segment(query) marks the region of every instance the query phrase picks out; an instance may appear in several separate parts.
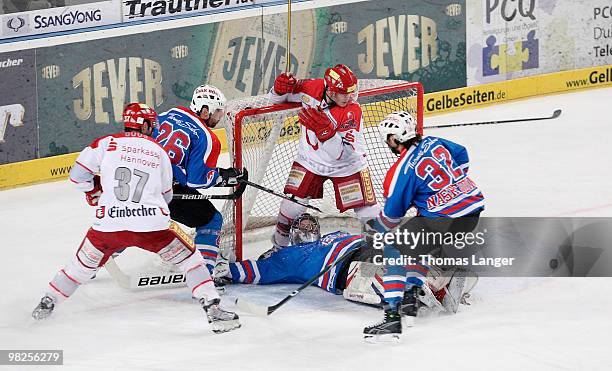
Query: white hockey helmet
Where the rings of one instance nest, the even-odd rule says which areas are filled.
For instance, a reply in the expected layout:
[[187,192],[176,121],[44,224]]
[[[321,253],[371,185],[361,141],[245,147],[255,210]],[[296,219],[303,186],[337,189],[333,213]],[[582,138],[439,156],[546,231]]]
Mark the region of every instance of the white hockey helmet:
[[190,107],[192,111],[199,115],[203,107],[206,106],[211,114],[215,112],[218,109],[225,109],[225,107],[227,100],[223,93],[217,88],[211,85],[202,85],[197,87],[194,91],[192,101]]
[[389,135],[394,135],[401,144],[417,136],[416,135],[417,122],[409,112],[403,111],[390,113],[378,125],[379,130],[382,140],[386,143]]

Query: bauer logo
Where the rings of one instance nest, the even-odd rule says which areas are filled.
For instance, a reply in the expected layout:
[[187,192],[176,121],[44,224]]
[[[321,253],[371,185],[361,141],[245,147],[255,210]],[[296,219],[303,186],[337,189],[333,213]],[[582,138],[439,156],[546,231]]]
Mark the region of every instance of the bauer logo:
[[181,59],[186,58],[189,54],[189,49],[187,45],[178,45],[172,48],[171,49],[171,57],[175,59]]
[[60,67],[57,65],[48,65],[50,66],[46,66],[41,69],[41,75],[43,79],[54,79],[60,76]]
[[139,287],[152,286],[166,285],[173,284],[178,284],[186,282],[186,276],[182,274],[175,274],[173,275],[161,276],[141,277],[139,278],[138,285]]

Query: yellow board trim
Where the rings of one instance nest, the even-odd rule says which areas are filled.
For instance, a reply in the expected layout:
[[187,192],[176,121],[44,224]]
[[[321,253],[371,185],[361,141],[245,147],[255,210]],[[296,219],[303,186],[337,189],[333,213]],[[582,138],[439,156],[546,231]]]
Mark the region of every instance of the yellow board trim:
[[[511,80],[432,93],[425,94],[424,101],[424,114],[429,115],[467,109],[501,103],[513,100],[549,94],[594,88],[612,86],[612,65],[606,65],[534,76]],[[77,156],[77,152],[64,155],[13,163],[0,166],[0,189],[68,178],[69,170]],[[227,152],[227,137],[224,129],[214,129],[222,144],[222,152]]]

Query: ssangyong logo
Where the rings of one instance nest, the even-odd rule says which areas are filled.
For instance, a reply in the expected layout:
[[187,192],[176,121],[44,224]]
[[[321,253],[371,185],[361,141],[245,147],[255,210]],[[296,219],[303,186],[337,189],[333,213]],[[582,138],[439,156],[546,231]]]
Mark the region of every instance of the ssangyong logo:
[[26,23],[25,19],[19,16],[15,17],[13,17],[8,20],[6,24],[7,27],[15,32],[17,32],[26,25]]
[[72,11],[66,12],[60,15],[47,16],[41,15],[36,15],[34,18],[34,29],[42,29],[51,27],[66,26],[97,22],[102,20],[101,9],[93,9],[95,10],[83,11]]

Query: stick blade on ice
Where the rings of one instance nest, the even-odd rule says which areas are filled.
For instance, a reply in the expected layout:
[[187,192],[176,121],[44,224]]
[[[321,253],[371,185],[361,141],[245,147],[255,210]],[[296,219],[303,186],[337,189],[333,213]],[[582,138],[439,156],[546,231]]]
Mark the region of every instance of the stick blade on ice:
[[238,298],[236,300],[236,306],[242,311],[250,313],[260,316],[267,317],[269,313],[268,311],[268,307],[263,306],[255,304],[244,299]]

